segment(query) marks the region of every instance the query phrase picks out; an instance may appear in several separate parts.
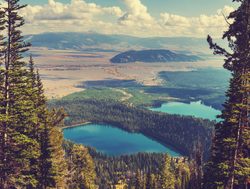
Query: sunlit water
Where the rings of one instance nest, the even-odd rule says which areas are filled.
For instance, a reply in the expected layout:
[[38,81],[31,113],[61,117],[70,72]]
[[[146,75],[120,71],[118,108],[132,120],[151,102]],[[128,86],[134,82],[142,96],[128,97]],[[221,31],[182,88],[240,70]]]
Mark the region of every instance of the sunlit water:
[[172,114],[185,115],[189,116],[188,115],[196,117],[201,118],[212,120],[219,120],[215,117],[221,113],[220,111],[213,108],[209,106],[207,106],[201,103],[201,101],[196,101],[198,102],[192,102],[188,104],[179,102],[173,102],[162,104],[161,107],[155,108],[150,108],[150,110],[155,111],[167,113]]
[[129,133],[120,129],[112,127],[109,125],[91,124],[72,128],[64,129],[64,137],[74,142],[82,144],[96,148],[100,152],[104,153],[108,155],[115,155],[115,156],[128,154],[132,154],[140,152],[156,152],[167,153],[173,156],[179,156],[181,155],[177,152],[141,134]]

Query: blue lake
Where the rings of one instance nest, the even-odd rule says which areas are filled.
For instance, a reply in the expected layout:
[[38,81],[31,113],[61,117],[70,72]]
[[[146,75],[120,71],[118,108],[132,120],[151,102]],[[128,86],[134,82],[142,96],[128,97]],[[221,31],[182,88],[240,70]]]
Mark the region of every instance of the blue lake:
[[167,113],[172,114],[184,115],[188,116],[192,116],[196,117],[201,118],[212,120],[219,120],[215,117],[221,113],[220,111],[213,108],[209,106],[207,106],[201,103],[201,101],[196,101],[198,102],[192,102],[188,104],[179,102],[173,102],[162,104],[161,107],[155,108],[150,108],[150,110],[155,111]]
[[74,142],[82,144],[96,148],[100,152],[104,153],[108,155],[114,155],[116,156],[121,155],[132,154],[140,152],[148,152],[153,153],[151,152],[167,153],[173,156],[179,156],[181,155],[177,152],[164,146],[161,144],[141,134],[129,133],[120,129],[112,127],[109,125],[90,124],[86,125],[77,127],[64,129],[64,136],[65,138]]

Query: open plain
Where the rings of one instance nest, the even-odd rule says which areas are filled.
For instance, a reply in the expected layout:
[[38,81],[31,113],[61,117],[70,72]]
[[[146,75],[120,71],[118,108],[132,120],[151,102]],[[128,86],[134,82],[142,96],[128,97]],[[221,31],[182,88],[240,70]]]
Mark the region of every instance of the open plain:
[[32,53],[37,67],[42,77],[46,94],[48,98],[58,98],[76,92],[84,90],[84,82],[89,81],[96,81],[109,79],[122,80],[135,80],[139,83],[148,86],[154,86],[161,85],[162,81],[158,76],[158,73],[162,71],[188,71],[200,68],[215,67],[222,67],[222,61],[218,59],[214,59],[195,62],[179,62],[157,63],[145,63],[141,62],[122,64],[114,64],[109,61],[118,52],[93,52],[70,50],[56,50],[44,48],[32,48]]

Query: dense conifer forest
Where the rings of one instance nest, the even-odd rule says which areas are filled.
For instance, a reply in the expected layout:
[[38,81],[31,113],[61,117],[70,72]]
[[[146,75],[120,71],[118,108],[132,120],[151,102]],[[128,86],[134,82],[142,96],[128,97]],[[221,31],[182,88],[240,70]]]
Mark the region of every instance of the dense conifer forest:
[[[179,158],[172,158],[166,154],[150,153],[142,153],[131,155],[117,156],[119,157],[107,156],[94,150],[96,149],[89,148],[89,152],[91,156],[92,156],[96,166],[95,168],[96,174],[96,183],[100,188],[105,189],[121,188],[138,189],[153,189],[166,188],[185,189],[200,188],[199,183],[201,173],[199,167],[195,161],[183,157]],[[65,141],[63,146],[66,152],[70,151],[72,149],[73,143],[69,141]]]

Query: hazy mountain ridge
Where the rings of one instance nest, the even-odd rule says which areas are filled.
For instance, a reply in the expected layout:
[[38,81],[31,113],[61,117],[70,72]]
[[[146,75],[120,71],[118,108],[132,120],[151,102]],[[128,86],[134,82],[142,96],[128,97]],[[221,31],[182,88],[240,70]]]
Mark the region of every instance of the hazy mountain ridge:
[[154,37],[144,38],[122,35],[109,35],[94,33],[45,33],[25,36],[26,41],[31,42],[34,47],[45,47],[55,49],[63,49],[90,50],[88,51],[95,50],[104,51],[111,50],[122,51],[132,49],[168,49],[176,51],[184,51],[188,53],[194,52],[201,53],[206,53],[211,54],[208,48],[208,45],[205,38],[181,37]]
[[203,60],[200,57],[192,55],[188,55],[175,53],[169,50],[166,50],[160,49],[158,50],[146,50],[136,51],[134,50],[121,53],[113,57],[110,61],[113,63],[123,63],[142,62],[152,63],[155,62],[194,62],[199,60]]

